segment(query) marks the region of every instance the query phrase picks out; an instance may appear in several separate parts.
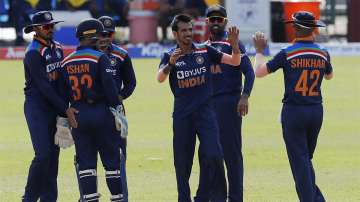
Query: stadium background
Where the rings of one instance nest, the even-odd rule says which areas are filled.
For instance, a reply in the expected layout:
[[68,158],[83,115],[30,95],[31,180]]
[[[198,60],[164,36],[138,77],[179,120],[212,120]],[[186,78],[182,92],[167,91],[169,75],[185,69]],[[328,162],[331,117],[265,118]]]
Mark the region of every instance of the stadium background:
[[[155,22],[153,17],[158,16],[161,4],[156,0],[135,0],[128,3],[129,12],[118,13],[104,6],[104,12],[118,19],[118,42],[128,49],[133,59],[138,82],[134,95],[126,101],[129,123],[128,181],[130,201],[151,201],[155,202],[176,201],[176,185],[172,160],[172,137],[171,122],[172,100],[169,88],[156,82],[155,76],[160,56],[172,43],[171,33],[167,28],[168,39],[164,41],[161,29],[156,22],[152,28],[143,29],[143,33],[150,33],[149,29],[155,29],[155,37],[141,36],[131,39],[131,29],[140,29],[131,20],[131,15],[139,17],[134,21]],[[340,1],[330,0],[320,2],[319,9],[322,19],[327,22],[328,28],[320,32],[322,37],[318,38],[333,56],[332,60],[335,72],[334,80],[323,83],[324,102],[325,108],[324,123],[320,136],[314,162],[317,172],[317,180],[328,201],[360,201],[360,157],[359,124],[360,82],[358,78],[360,59],[360,46],[357,42],[360,37],[359,14],[354,11],[360,8],[359,0]],[[250,111],[244,122],[243,150],[245,169],[245,201],[293,201],[297,200],[281,134],[281,129],[278,118],[283,90],[282,75],[278,74],[263,80],[256,80],[253,93],[250,99]],[[22,63],[24,48],[31,36],[24,36],[24,41],[16,39],[14,19],[10,13],[12,0],[0,0],[0,110],[0,201],[19,201],[24,187],[29,163],[33,155],[30,141],[23,113],[23,95],[24,75]],[[54,1],[44,1],[40,0],[36,6],[32,0],[25,14],[30,16],[36,9],[48,6],[60,16],[68,16],[68,29],[58,29],[57,36],[65,38],[69,36],[77,23],[82,17],[91,15],[90,3],[110,3],[105,0],[89,1],[82,6]],[[62,150],[58,181],[59,185],[59,202],[76,201],[78,193],[73,161],[74,148]],[[267,53],[271,55],[284,46],[287,39],[285,27],[276,27],[279,23],[277,16],[285,16],[284,12],[277,12],[275,8],[284,8],[284,2],[271,1],[268,14],[269,36],[272,40]],[[105,201],[109,198],[104,179],[104,173],[99,173],[99,188]],[[198,164],[195,158],[191,183],[194,194],[198,179]],[[199,17],[200,25],[203,21],[198,5],[191,6],[191,2],[202,3],[198,1],[189,1],[189,12]],[[266,2],[258,0],[235,1],[246,4],[252,9],[256,10],[255,4]],[[200,26],[196,38],[200,40],[206,39],[206,31]],[[67,52],[73,50],[76,41],[71,41],[65,45]],[[247,50],[251,56],[254,51],[251,43],[245,40]],[[204,1],[203,6],[217,1]],[[23,10],[15,10],[19,15]]]

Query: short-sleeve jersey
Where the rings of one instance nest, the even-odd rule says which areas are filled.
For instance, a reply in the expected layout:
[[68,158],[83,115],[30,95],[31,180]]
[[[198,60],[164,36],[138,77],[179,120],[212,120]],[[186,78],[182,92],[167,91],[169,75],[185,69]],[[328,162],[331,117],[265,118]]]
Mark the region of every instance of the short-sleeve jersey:
[[327,51],[311,41],[299,41],[283,49],[271,60],[267,63],[268,73],[274,72],[280,68],[283,68],[285,91],[283,101],[283,103],[296,104],[302,105],[322,103],[321,86],[324,74],[330,74],[332,71],[332,66],[330,62],[330,56]]
[[87,103],[105,103],[113,107],[119,104],[117,93],[118,91],[112,77],[109,73],[111,71],[109,58],[103,53],[88,47],[78,47],[76,51],[73,52],[63,60],[62,64],[64,81],[70,92],[69,94],[71,104],[76,104],[84,102]]
[[[213,93],[212,84],[212,75],[210,69],[212,63],[220,63],[223,54],[214,48],[210,46],[202,44],[193,44],[193,52],[180,57],[176,62],[175,67],[171,71],[169,75],[169,81],[171,90],[174,96],[174,106],[173,117],[183,117],[188,115],[195,111],[199,106],[209,101]],[[160,68],[164,65],[168,64],[171,55],[175,49],[175,47],[168,52],[165,53],[161,59]]]

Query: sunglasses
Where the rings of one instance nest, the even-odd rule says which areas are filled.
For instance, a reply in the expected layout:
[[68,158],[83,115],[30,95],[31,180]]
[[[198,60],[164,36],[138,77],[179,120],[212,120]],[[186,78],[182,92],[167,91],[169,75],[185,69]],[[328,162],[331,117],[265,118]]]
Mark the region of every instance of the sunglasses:
[[227,18],[219,16],[210,16],[212,17],[208,17],[207,20],[208,22],[213,23],[217,22],[220,23],[224,23],[227,19]]
[[55,24],[44,24],[46,25],[42,25],[39,27],[43,30],[50,30],[54,28]]

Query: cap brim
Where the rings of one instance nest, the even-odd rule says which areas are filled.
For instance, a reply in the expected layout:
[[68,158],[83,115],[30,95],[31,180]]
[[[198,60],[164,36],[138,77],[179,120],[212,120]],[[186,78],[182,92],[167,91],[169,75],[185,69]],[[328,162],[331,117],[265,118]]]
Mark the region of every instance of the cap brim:
[[291,23],[298,24],[298,25],[310,28],[322,27],[326,27],[325,23],[320,20],[315,20],[315,24],[313,23],[308,23],[295,20],[285,20],[284,23],[287,24]]
[[104,31],[109,32],[115,32],[115,29],[111,28],[104,28]]
[[32,27],[38,26],[50,24],[57,24],[65,21],[48,21],[50,22],[35,24],[31,24],[25,27],[24,29],[24,33],[27,34],[35,30],[32,29],[34,28]]
[[206,17],[211,17],[209,16],[213,13],[220,13],[223,17],[227,17],[227,16],[223,11],[219,10],[212,10],[206,13]]

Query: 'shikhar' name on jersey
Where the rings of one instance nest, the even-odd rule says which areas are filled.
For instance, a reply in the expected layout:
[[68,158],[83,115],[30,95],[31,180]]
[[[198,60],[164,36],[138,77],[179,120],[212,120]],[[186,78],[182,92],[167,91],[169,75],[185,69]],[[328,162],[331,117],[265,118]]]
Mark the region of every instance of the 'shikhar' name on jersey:
[[326,66],[326,60],[322,59],[306,58],[295,58],[290,60],[291,66],[291,68],[325,68]]
[[[193,52],[180,57],[175,64],[175,67],[171,71],[169,77],[170,87],[175,98],[174,101],[174,108],[173,117],[183,117],[193,112],[201,105],[207,102],[211,97],[213,92],[212,89],[212,83],[210,67],[212,63],[220,63],[223,54],[210,46],[201,44],[195,45],[193,43]],[[160,68],[169,63],[170,56],[176,48],[174,48],[168,52],[161,58]]]
[[320,46],[311,42],[297,42],[292,45],[282,50],[271,60],[267,63],[268,71],[273,72],[280,68],[283,68],[285,87],[285,91],[283,101],[284,103],[297,104],[315,104],[322,103],[321,89],[321,85],[324,74],[330,74],[332,71],[332,67],[330,61],[330,57],[328,53],[325,49],[320,48]]

